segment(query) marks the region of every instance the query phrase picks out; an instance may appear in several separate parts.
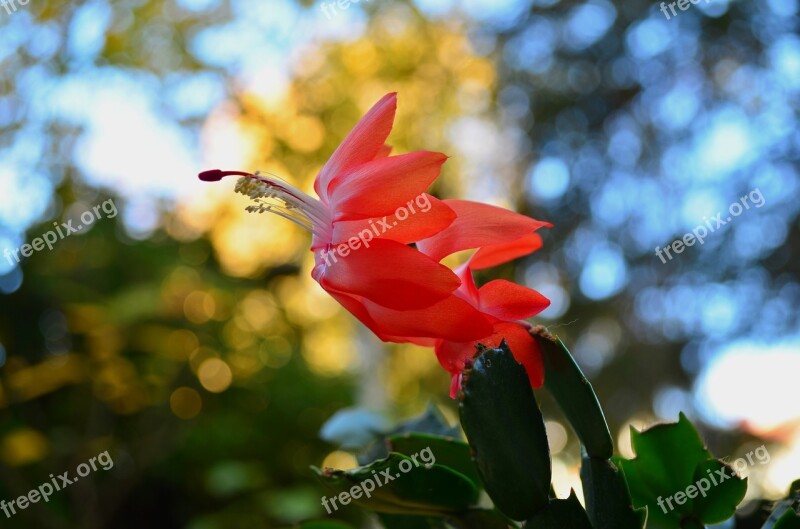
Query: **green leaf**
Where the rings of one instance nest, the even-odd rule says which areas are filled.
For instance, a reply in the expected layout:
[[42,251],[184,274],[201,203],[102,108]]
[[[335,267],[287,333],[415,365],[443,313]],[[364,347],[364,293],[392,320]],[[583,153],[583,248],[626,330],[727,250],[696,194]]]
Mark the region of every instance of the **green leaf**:
[[427,517],[395,514],[380,513],[379,518],[382,524],[385,529],[431,529],[442,526],[441,519],[432,519]]
[[592,458],[584,451],[582,455],[581,477],[586,505],[586,511],[595,529],[643,529],[648,512],[644,509],[635,510],[624,477],[611,461],[604,459]]
[[437,518],[380,513],[379,517],[385,529],[507,529],[515,526],[496,510],[478,509],[469,509],[471,510],[444,518]]
[[551,478],[550,456],[543,419],[524,368],[517,363],[504,341],[498,349],[485,349],[464,372],[459,400],[461,422],[466,434],[485,489],[498,509],[514,520],[527,519],[547,504]]
[[[772,529],[800,529],[800,517],[796,512],[792,511],[787,511],[780,517],[774,525]],[[766,524],[763,529],[767,529]]]
[[795,499],[791,499],[795,494],[795,481],[792,485],[790,493],[790,499],[781,501],[776,504],[770,516],[764,525],[762,529],[800,529],[800,516],[795,510],[795,505],[800,506],[800,496]]
[[405,433],[407,434],[394,435],[387,438],[387,442],[390,450],[410,457],[416,455],[419,461],[426,462],[422,457],[436,464],[453,469],[471,480],[477,488],[481,486],[480,477],[472,460],[468,443],[451,438],[428,434],[414,433]]
[[[429,434],[459,440],[463,439],[458,426],[451,426],[443,415],[435,405],[429,404],[424,413],[418,416],[400,423],[389,431],[385,436],[392,436],[410,433],[418,433]],[[375,460],[387,457],[389,452],[383,437],[367,447],[357,457],[360,464],[365,465]]]
[[459,515],[455,524],[461,529],[507,529],[511,527],[517,528],[499,512],[495,510],[477,509],[469,511],[465,514]]
[[321,482],[331,490],[337,498],[328,500],[338,508],[343,501],[338,497],[343,496],[346,501],[377,512],[439,516],[450,513],[460,512],[477,502],[479,491],[471,481],[459,473],[440,465],[433,465],[428,468],[401,454],[391,452],[388,457],[366,466],[347,471],[328,469],[324,471],[312,467]]
[[[730,467],[715,459],[705,447],[694,427],[682,413],[678,423],[657,425],[643,432],[631,431],[633,447],[637,457],[631,460],[615,459],[622,470],[635,507],[648,509],[647,522],[648,529],[674,529],[692,527],[702,527],[704,523],[717,523],[732,517],[746,490],[746,480],[739,479]],[[724,472],[727,478],[718,477],[717,472]]]
[[637,456],[635,460],[640,467],[648,471],[641,474],[648,487],[655,491],[671,493],[686,487],[691,481],[698,464],[712,458],[696,430],[689,420],[681,412],[678,423],[657,425],[641,433],[631,428],[631,444]]
[[546,333],[542,327],[535,327],[532,333],[542,350],[545,372],[544,386],[553,396],[574,429],[589,455],[596,458],[609,459],[613,453],[613,444],[608,426],[596,395],[590,383],[583,374],[571,354],[561,340]]
[[347,524],[343,522],[335,521],[309,521],[311,522],[306,522],[300,525],[300,529],[356,529],[351,525]]
[[593,529],[587,514],[581,505],[573,490],[568,499],[555,499],[551,500],[548,506],[527,521],[524,527],[528,529]]
[[[710,524],[719,523],[726,520],[735,514],[737,505],[742,501],[747,490],[747,479],[740,479],[731,467],[717,460],[708,460],[700,464],[694,472],[694,482],[697,489],[695,501],[694,513],[703,523]],[[724,480],[720,473],[724,474]],[[704,491],[707,487],[708,491]]]

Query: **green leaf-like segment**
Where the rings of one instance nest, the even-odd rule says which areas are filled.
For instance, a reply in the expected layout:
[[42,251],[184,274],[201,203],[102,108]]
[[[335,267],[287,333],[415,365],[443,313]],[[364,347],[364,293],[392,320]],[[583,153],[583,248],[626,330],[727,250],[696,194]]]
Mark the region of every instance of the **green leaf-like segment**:
[[747,480],[739,478],[731,467],[712,457],[691,422],[681,413],[678,423],[661,424],[642,432],[631,429],[632,443],[637,458],[631,460],[617,459],[617,464],[622,470],[635,507],[648,507],[647,529],[687,529],[723,521],[733,516],[746,491]]
[[[436,464],[427,468],[416,463],[410,458],[398,453],[390,453],[387,458],[376,461],[369,465],[346,471],[329,469],[322,470],[312,467],[321,482],[338,497],[346,493],[345,498],[351,498],[351,502],[364,508],[377,512],[431,516],[441,516],[464,511],[477,502],[479,493],[478,488],[465,476],[449,468]],[[370,479],[375,486],[367,497],[361,484]],[[404,473],[402,469],[411,469]],[[390,482],[387,475],[393,477]]]
[[604,459],[592,458],[585,451],[582,455],[581,476],[587,513],[595,529],[643,529],[648,512],[644,509],[634,509],[632,502],[624,477],[611,461]]
[[500,511],[514,520],[528,519],[547,505],[551,479],[550,454],[543,419],[525,370],[514,358],[504,341],[499,348],[482,350],[472,365],[464,370],[459,401],[461,421],[486,491]]
[[527,521],[524,527],[527,529],[593,529],[592,525],[587,515],[573,491],[572,491],[568,499],[555,499],[551,500],[549,505]]
[[613,443],[607,423],[593,388],[576,363],[568,350],[561,340],[550,335],[541,327],[534,327],[532,334],[542,350],[545,372],[544,388],[552,394],[562,411],[569,421],[590,456],[595,458],[608,459],[613,455]]
[[427,457],[428,452],[422,452],[428,450],[435,458],[435,464],[453,469],[471,480],[477,488],[481,486],[480,478],[475,465],[472,460],[468,444],[449,437],[420,433],[408,433],[389,436],[387,440],[389,450],[409,456],[417,455],[418,460],[424,462],[419,454]]

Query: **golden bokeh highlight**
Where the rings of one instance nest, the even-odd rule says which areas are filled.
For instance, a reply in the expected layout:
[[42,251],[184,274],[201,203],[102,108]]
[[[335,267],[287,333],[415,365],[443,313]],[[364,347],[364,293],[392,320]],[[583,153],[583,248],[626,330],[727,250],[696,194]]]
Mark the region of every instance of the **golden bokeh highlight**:
[[217,358],[211,358],[202,362],[199,367],[197,373],[198,378],[202,386],[211,393],[221,393],[228,389],[231,384],[233,379],[232,370],[225,361]]
[[244,330],[255,331],[269,331],[274,319],[277,317],[277,310],[275,300],[272,294],[268,291],[259,289],[249,292],[241,302],[237,305],[236,312],[237,318],[243,318],[237,321],[237,325]]
[[48,439],[38,431],[28,428],[20,428],[8,434],[4,437],[0,446],[0,456],[7,465],[15,467],[37,462],[46,457],[49,452]]
[[322,463],[322,468],[331,468],[339,470],[350,470],[359,466],[357,459],[353,454],[342,451],[335,451],[328,454],[324,459]]
[[171,395],[169,400],[170,408],[175,416],[181,419],[187,420],[196,417],[200,412],[202,408],[202,399],[199,393],[194,389],[187,387],[178,387]]
[[204,323],[213,318],[216,307],[216,303],[213,297],[208,293],[200,290],[191,292],[185,299],[183,309],[186,317],[190,322],[200,324]]
[[349,369],[353,367],[356,359],[355,344],[352,339],[351,323],[343,317],[313,325],[308,328],[303,338],[302,354],[309,367],[315,374],[323,376],[338,376],[343,374]]
[[201,364],[208,359],[219,358],[219,354],[213,349],[204,346],[198,348],[192,352],[189,358],[189,365],[192,371],[197,374]]

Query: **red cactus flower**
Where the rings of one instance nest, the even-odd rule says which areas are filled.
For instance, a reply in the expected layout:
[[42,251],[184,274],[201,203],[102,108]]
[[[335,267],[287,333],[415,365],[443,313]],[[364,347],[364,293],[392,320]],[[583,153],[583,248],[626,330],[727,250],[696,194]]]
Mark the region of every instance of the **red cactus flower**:
[[[205,181],[217,181],[226,176],[240,176],[236,190],[250,197],[257,204],[247,209],[256,212],[270,212],[291,220],[313,233],[311,250],[316,254],[312,275],[324,289],[382,338],[402,332],[421,336],[471,339],[485,333],[492,326],[476,309],[450,295],[461,285],[453,271],[407,245],[436,234],[454,221],[456,215],[447,205],[424,192],[438,176],[447,156],[440,153],[421,151],[389,157],[391,148],[384,144],[391,130],[396,109],[396,93],[385,96],[363,117],[322,168],[315,181],[316,198],[273,176],[236,171],[208,170],[198,176]],[[433,307],[441,314],[437,318],[413,318],[414,310]],[[405,320],[394,316],[398,313],[408,316]]]
[[[256,202],[249,211],[275,213],[311,230],[315,265],[312,275],[324,289],[384,341],[411,342],[435,347],[439,362],[454,375],[451,394],[457,389],[461,370],[474,353],[476,342],[495,347],[505,338],[518,360],[527,368],[533,386],[540,387],[543,379],[540,355],[522,320],[543,310],[550,302],[534,291],[503,280],[493,281],[477,289],[470,271],[490,267],[527,254],[541,247],[541,240],[533,231],[547,224],[500,208],[462,200],[440,201],[424,192],[439,174],[446,157],[439,153],[420,151],[398,156],[389,156],[391,148],[384,144],[392,128],[396,107],[396,94],[387,94],[358,123],[319,172],[314,185],[319,198],[315,198],[272,176],[235,171],[209,170],[200,174],[200,179],[213,182],[230,175],[242,176],[236,189]],[[478,249],[469,262],[455,273],[438,262],[449,254],[466,249]]]

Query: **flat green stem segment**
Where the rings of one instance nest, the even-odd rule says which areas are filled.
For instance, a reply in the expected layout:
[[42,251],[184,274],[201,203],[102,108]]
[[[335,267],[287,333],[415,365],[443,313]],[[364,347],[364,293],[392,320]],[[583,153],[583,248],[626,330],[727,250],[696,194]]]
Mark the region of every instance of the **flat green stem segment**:
[[583,374],[565,345],[558,339],[548,334],[543,327],[534,327],[531,332],[542,350],[545,372],[544,386],[553,396],[574,429],[589,455],[594,458],[609,459],[613,453],[613,444],[608,426],[596,395],[589,381]]
[[460,416],[484,488],[498,509],[513,520],[525,520],[547,505],[551,479],[550,454],[542,415],[524,368],[517,363],[504,341],[498,349],[485,349],[464,372],[459,400]]
[[575,495],[573,490],[568,499],[553,499],[548,506],[529,519],[524,525],[525,529],[593,529],[586,513]]
[[646,509],[635,509],[623,475],[610,460],[593,458],[584,452],[582,457],[581,478],[586,504],[586,509],[594,529],[642,529],[645,523],[646,515]]

